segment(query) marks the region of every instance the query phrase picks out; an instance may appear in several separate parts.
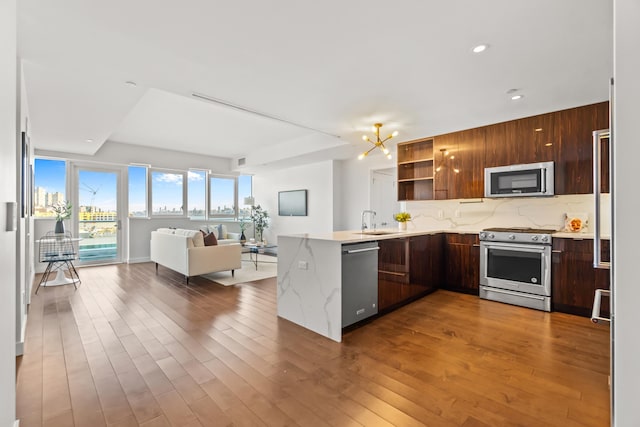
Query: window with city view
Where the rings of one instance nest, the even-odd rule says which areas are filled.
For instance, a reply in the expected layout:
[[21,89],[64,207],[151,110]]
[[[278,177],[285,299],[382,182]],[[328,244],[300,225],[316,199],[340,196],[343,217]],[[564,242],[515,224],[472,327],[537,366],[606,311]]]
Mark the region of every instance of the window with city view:
[[222,177],[210,176],[209,216],[214,217],[236,217],[236,179],[229,177]]
[[206,209],[206,171],[200,170],[190,170],[188,173],[188,216],[192,219],[205,219]]
[[147,168],[143,166],[128,166],[128,189],[129,211],[129,217],[147,217]]
[[56,160],[36,158],[34,162],[34,192],[33,196],[34,212],[34,217],[54,217],[55,213],[52,209],[52,205],[65,201],[66,189],[66,162],[62,160]]
[[159,216],[165,216],[184,215],[184,185],[186,173],[171,172],[155,170],[151,170],[151,195],[152,215]]

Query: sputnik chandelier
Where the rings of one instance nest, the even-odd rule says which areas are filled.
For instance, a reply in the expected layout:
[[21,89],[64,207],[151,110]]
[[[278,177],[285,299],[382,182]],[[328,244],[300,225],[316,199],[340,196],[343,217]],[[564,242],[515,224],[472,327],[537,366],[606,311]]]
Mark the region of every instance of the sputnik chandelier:
[[375,133],[376,138],[375,141],[371,140],[367,135],[363,135],[362,138],[365,141],[373,144],[373,147],[358,156],[358,159],[362,160],[365,157],[372,151],[376,148],[378,148],[383,151],[383,152],[389,160],[392,158],[388,148],[385,147],[384,143],[399,134],[397,130],[392,133],[385,138],[381,140],[380,137],[380,128],[384,125],[381,123],[375,123],[371,130]]

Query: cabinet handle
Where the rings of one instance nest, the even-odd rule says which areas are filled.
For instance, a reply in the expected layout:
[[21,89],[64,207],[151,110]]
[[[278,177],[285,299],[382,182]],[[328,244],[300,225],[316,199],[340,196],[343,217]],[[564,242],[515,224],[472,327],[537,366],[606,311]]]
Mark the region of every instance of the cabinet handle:
[[356,249],[350,250],[346,250],[345,253],[348,254],[360,253],[364,252],[375,251],[377,251],[381,249],[378,247],[369,247],[371,248]]
[[550,252],[554,253],[559,254],[563,252],[564,251],[558,250],[553,250]]
[[601,322],[605,322],[610,323],[610,318],[605,318],[600,316],[601,302],[601,298],[603,295],[610,298],[610,290],[596,289],[595,292],[594,301],[591,318],[591,321],[595,323]]
[[480,244],[474,244],[471,246],[476,247],[480,247]]
[[[593,222],[594,228],[594,260],[593,262],[594,268],[602,268],[606,269],[610,268],[610,263],[601,261],[601,229],[600,225],[601,215],[600,211],[601,181],[601,164],[600,156],[602,144],[602,139],[609,137],[609,170],[610,176],[613,176],[612,161],[613,157],[612,153],[613,147],[613,136],[611,130],[601,130],[597,131],[593,131],[593,169],[594,173],[593,177],[594,203],[594,218]],[[610,98],[612,98],[612,93],[613,78],[610,87]],[[609,185],[609,193],[611,193],[611,179]]]
[[397,276],[406,276],[406,273],[396,272],[387,271],[383,270],[378,270],[379,273],[382,273]]

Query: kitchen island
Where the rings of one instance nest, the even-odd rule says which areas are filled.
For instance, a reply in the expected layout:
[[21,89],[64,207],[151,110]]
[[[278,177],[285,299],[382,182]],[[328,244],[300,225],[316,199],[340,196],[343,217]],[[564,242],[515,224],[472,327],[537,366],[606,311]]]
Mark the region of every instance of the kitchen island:
[[277,302],[278,316],[288,320],[338,342],[342,340],[342,306],[343,302],[342,273],[342,245],[441,233],[444,230],[410,231],[379,230],[376,234],[369,234],[356,231],[343,231],[321,234],[282,235],[278,237],[279,252],[278,259]]

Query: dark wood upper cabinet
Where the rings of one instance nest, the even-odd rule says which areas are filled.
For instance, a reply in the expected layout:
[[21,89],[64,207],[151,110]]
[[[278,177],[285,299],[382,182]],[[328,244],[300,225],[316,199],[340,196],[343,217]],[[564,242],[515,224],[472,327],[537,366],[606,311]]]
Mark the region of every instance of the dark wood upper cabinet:
[[485,167],[503,166],[513,164],[523,164],[554,160],[557,137],[555,126],[555,113],[540,115],[492,125],[486,127],[485,150]]
[[556,159],[556,194],[583,194],[593,192],[593,182],[592,178],[593,164],[593,154],[592,131],[609,128],[609,117],[608,102],[603,103],[595,104],[561,111],[556,113],[558,117],[559,145],[559,155]]
[[440,199],[479,198],[484,196],[485,134],[485,128],[477,128],[434,137],[434,199]]
[[[484,168],[498,166],[549,161],[555,161],[555,193],[559,195],[566,194],[583,194],[592,192],[593,155],[592,131],[609,128],[608,101],[595,104],[534,116],[409,142],[398,145],[398,200],[418,200],[472,198],[484,197]],[[609,177],[606,167],[603,171],[603,188]],[[431,149],[431,158],[425,162],[424,150]],[[603,165],[607,160],[608,152],[603,152]],[[449,155],[443,158],[442,149],[449,151]],[[421,147],[428,140],[433,146]]]
[[398,183],[398,200],[433,200],[433,162],[434,158],[433,151],[433,139],[429,138],[420,140],[406,142],[398,144],[397,151]]

